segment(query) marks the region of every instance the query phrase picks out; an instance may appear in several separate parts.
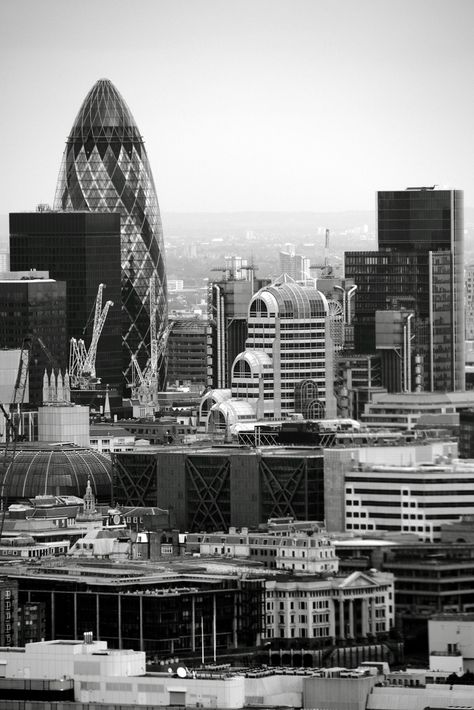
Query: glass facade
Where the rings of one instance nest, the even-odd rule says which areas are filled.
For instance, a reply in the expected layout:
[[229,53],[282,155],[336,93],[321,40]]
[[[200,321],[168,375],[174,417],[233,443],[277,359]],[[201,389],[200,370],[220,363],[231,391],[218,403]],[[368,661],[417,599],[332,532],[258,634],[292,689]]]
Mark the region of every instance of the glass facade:
[[[112,568],[103,570],[99,578],[71,575],[69,579],[58,579],[55,574],[45,576],[23,575],[19,582],[21,604],[27,601],[45,604],[46,639],[79,639],[86,632],[92,630],[97,640],[107,641],[109,648],[128,648],[145,651],[149,657],[190,656],[200,652],[203,641],[206,658],[211,657],[215,643],[217,652],[221,655],[228,649],[238,645],[255,647],[264,628],[264,599],[265,589],[263,580],[239,579],[235,577],[207,579],[194,574],[190,585],[190,575],[167,575],[164,580],[158,575],[152,575],[145,581],[137,575],[133,569],[126,569],[120,577]],[[212,631],[215,619],[215,635]],[[202,618],[203,636],[200,628]]]
[[124,100],[110,81],[103,79],[95,84],[83,102],[68,138],[56,189],[55,208],[62,210],[82,210],[104,212],[119,212],[121,216],[121,266],[123,373],[126,383],[131,381],[131,355],[135,355],[141,367],[145,366],[150,355],[150,311],[149,296],[151,279],[155,280],[157,333],[158,337],[167,323],[166,277],[161,219],[153,178],[142,138],[132,115]]
[[20,278],[19,280],[5,280],[0,282],[0,348],[20,348],[25,337],[32,336],[29,346],[29,403],[38,405],[42,403],[43,387],[43,376],[46,368],[49,373],[52,364],[45,351],[34,336],[40,337],[57,366],[64,372],[67,368],[66,305],[66,284],[62,281],[55,281],[51,279]]
[[[66,326],[68,343],[71,337],[84,339],[88,348],[92,338],[94,308],[99,284],[104,282],[103,306],[106,300],[111,300],[114,304],[109,311],[98,344],[96,362],[97,375],[104,383],[120,388],[122,381],[121,305],[121,279],[120,214],[77,212],[50,212],[16,213],[10,214],[10,257],[12,269],[28,271],[33,268],[49,271],[51,277],[66,282]],[[67,368],[67,361],[61,365]]]
[[[0,490],[3,498],[10,502],[20,499],[32,498],[38,495],[70,495],[82,497],[89,481],[99,503],[109,504],[112,499],[112,464],[108,457],[95,451],[70,444],[55,445],[42,442],[40,443],[19,443],[13,460],[9,465],[3,478]],[[0,455],[4,457],[4,450],[0,448]]]
[[375,314],[377,310],[397,310],[414,312],[413,343],[412,354],[421,356],[423,369],[422,388],[428,391],[455,391],[464,389],[464,286],[463,263],[463,191],[420,188],[378,193],[378,252],[345,252],[345,276],[354,280],[358,287],[355,297],[354,335],[356,352],[367,353],[375,351]]

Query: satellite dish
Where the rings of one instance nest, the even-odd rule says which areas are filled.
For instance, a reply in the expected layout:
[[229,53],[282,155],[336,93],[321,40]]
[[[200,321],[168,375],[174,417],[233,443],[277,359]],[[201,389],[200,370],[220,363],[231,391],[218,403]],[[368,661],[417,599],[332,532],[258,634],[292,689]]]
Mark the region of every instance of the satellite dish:
[[187,674],[187,672],[185,668],[180,666],[180,667],[177,668],[177,671],[176,671],[179,678],[186,678]]

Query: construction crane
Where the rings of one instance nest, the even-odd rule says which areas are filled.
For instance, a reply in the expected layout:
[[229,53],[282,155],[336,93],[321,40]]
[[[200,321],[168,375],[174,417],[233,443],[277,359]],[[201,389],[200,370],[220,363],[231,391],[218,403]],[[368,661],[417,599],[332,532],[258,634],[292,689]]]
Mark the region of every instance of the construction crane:
[[31,338],[32,337],[28,336],[23,339],[21,347],[18,369],[13,392],[12,403],[17,405],[19,410],[19,415],[17,421],[5,408],[2,403],[1,410],[5,417],[6,425],[6,441],[0,465],[0,540],[2,537],[6,512],[4,507],[5,487],[5,477],[10,466],[13,466],[14,461],[16,454],[17,443],[19,439],[21,408],[24,401],[28,379],[29,357]]
[[173,327],[174,323],[169,323],[164,329],[157,339],[156,319],[157,309],[155,283],[153,276],[150,280],[149,296],[150,302],[150,357],[144,370],[142,371],[135,355],[131,357],[132,365],[132,397],[139,400],[141,404],[157,404],[158,378],[158,364],[165,352],[169,335]]
[[95,305],[95,312],[92,336],[90,345],[88,351],[83,339],[76,340],[75,338],[71,338],[70,343],[69,368],[69,372],[71,387],[75,389],[89,389],[93,383],[97,383],[96,372],[96,358],[99,339],[102,332],[109,309],[114,305],[109,299],[102,308],[102,297],[105,284],[99,284]]
[[158,363],[164,354],[166,349],[169,336],[174,324],[174,322],[168,324],[161,334],[159,340],[155,340],[152,349],[152,354],[144,370],[142,371],[135,355],[132,355],[132,397],[139,400],[141,404],[157,404],[158,378]]
[[[23,339],[20,354],[18,368],[13,391],[12,400],[8,405],[19,405],[24,402],[26,387],[28,380],[29,355],[30,345],[30,338],[28,337]],[[5,419],[5,438],[7,443],[17,439],[19,426],[12,416],[10,411],[5,407],[3,403],[0,403],[0,407]]]

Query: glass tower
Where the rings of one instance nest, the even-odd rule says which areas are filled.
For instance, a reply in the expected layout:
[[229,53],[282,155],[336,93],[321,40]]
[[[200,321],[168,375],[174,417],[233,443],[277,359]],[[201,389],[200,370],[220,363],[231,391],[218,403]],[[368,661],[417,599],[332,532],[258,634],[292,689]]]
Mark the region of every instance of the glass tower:
[[378,252],[345,252],[345,275],[353,278],[358,287],[356,295],[355,348],[357,352],[372,352],[376,344],[376,311],[398,310],[413,314],[413,330],[410,347],[422,360],[422,388],[426,391],[458,391],[464,389],[464,287],[463,264],[463,191],[437,189],[433,187],[379,192],[377,198],[378,236]]
[[[94,212],[118,212],[121,216],[121,283],[123,376],[125,384],[131,382],[131,356],[135,355],[141,367],[145,366],[150,355],[150,283],[153,278],[155,285],[156,303],[153,309],[158,339],[167,322],[166,276],[161,218],[153,179],[143,141],[131,112],[119,92],[109,80],[101,79],[94,85],[84,100],[68,137],[58,180],[54,206],[60,210],[86,210]],[[164,371],[158,381],[163,386]]]

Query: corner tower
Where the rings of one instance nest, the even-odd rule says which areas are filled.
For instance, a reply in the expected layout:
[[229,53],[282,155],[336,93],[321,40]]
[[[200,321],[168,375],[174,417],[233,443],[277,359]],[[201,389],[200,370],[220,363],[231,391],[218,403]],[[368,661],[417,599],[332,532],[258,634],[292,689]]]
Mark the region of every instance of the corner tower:
[[[167,322],[166,278],[162,227],[156,191],[143,140],[128,106],[113,84],[108,79],[101,79],[92,88],[84,100],[68,137],[57,184],[54,207],[60,210],[88,210],[92,212],[119,212],[121,216],[121,284],[123,371],[124,383],[131,383],[131,356],[135,355],[141,367],[145,366],[150,356],[150,280],[155,280],[156,307],[155,312],[158,339]],[[164,377],[163,371],[158,381],[162,386]]]

